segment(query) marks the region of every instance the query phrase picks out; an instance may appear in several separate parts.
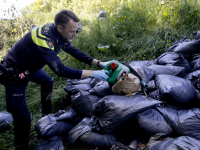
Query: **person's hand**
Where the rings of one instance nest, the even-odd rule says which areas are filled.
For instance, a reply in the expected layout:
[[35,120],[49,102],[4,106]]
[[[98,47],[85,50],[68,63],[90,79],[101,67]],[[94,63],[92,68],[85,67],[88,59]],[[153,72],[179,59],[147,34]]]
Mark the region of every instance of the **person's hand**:
[[93,71],[92,77],[97,78],[103,80],[107,81],[106,80],[110,77],[107,75],[109,72],[108,70],[96,70],[98,71]]
[[110,60],[112,61],[102,62],[100,66],[101,68],[105,68],[106,65],[111,62],[118,62],[116,63],[120,62],[116,60]]

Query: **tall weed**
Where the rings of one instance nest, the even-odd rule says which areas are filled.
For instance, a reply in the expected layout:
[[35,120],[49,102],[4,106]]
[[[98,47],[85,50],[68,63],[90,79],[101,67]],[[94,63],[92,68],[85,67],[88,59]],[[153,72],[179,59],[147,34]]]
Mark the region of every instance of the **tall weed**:
[[[41,26],[49,22],[53,22],[54,15],[62,9],[69,9],[75,12],[81,20],[80,22],[83,28],[83,29],[72,42],[75,47],[97,59],[104,61],[115,59],[120,61],[147,60],[153,60],[168,49],[172,44],[174,42],[188,36],[188,38],[193,39],[193,32],[200,30],[200,2],[197,0],[107,0],[75,0],[71,1],[61,0],[37,0],[36,2],[27,7],[23,11],[23,16],[14,20],[0,20],[0,28],[2,32],[0,32],[0,58],[1,60],[9,48],[21,37],[30,30],[32,25]],[[30,82],[28,85],[26,93],[27,104],[31,114],[32,120],[32,128],[31,137],[35,136],[34,129],[34,124],[40,116],[40,85]],[[53,108],[53,113],[66,106],[65,105],[67,94],[63,89],[67,80],[59,77],[47,66],[43,68],[54,80],[54,88],[52,100]],[[69,56],[68,59],[64,60],[67,56],[66,52],[60,55],[63,64],[70,67],[80,69],[99,69],[96,67],[87,65]],[[13,134],[12,127],[11,129],[1,134],[0,135],[0,149],[12,148]],[[5,91],[4,87],[0,85],[0,110],[6,110],[5,99]],[[98,20],[98,12],[103,9],[108,12],[106,19]],[[31,140],[31,145],[34,146],[35,140]]]

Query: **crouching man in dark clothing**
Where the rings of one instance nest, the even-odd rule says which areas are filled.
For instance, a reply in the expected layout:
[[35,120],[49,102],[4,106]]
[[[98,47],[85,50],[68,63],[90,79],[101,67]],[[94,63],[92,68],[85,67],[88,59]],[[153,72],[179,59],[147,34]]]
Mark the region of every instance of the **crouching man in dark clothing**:
[[[29,136],[31,121],[30,114],[27,108],[25,96],[25,90],[29,81],[38,82],[41,86],[41,96],[42,114],[51,114],[51,97],[53,86],[53,80],[42,68],[47,64],[57,75],[61,77],[79,79],[79,78],[92,77],[104,80],[108,79],[107,71],[103,70],[98,70],[94,71],[88,70],[81,70],[67,67],[63,65],[60,59],[57,54],[62,50],[68,53],[77,59],[87,64],[101,66],[99,67],[104,68],[108,62],[102,62],[84,53],[72,46],[70,42],[76,35],[79,19],[72,11],[68,10],[62,10],[55,15],[54,22],[43,26],[39,28],[34,28],[18,41],[8,52],[4,57],[1,63],[0,69],[3,73],[1,76],[0,82],[5,86],[6,92],[6,100],[7,108],[8,112],[12,113],[13,118],[14,130],[14,142],[16,150],[28,150]],[[5,67],[7,70],[1,69]]]

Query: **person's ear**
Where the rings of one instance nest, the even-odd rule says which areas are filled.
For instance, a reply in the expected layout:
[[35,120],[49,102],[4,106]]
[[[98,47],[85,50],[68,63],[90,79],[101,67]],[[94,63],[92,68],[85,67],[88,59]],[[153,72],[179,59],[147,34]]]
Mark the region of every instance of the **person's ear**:
[[61,25],[57,25],[57,29],[60,33],[62,30],[62,26]]

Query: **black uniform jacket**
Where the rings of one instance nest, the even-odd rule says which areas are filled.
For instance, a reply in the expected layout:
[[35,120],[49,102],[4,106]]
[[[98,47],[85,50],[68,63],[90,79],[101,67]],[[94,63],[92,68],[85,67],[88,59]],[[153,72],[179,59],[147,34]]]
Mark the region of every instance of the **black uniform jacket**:
[[11,48],[3,59],[5,62],[11,66],[15,66],[16,68],[24,70],[28,70],[31,74],[35,73],[38,70],[42,68],[47,64],[58,76],[62,77],[79,79],[80,78],[82,74],[82,70],[70,68],[63,65],[59,57],[57,56],[61,50],[63,50],[71,55],[75,58],[81,61],[90,65],[94,58],[82,52],[71,45],[71,43],[66,40],[62,38],[54,24],[52,23],[39,28],[35,28],[29,32],[23,37]]

